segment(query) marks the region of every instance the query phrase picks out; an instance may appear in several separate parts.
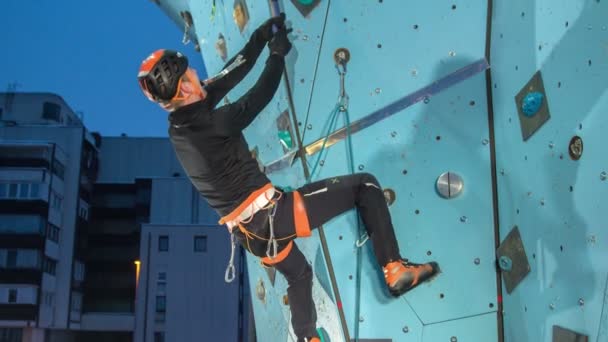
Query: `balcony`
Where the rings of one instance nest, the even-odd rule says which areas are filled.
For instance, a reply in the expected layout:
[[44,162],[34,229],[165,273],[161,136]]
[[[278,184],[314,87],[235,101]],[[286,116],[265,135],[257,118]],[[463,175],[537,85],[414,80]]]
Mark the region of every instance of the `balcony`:
[[42,270],[38,269],[12,269],[0,268],[0,283],[5,284],[34,284],[39,285],[42,280]]
[[51,166],[52,146],[51,144],[36,144],[16,143],[12,144],[8,143],[0,144],[0,167],[41,167],[48,170]]
[[21,321],[32,321],[36,320],[38,309],[37,305],[27,304],[0,304],[0,320]]
[[135,321],[133,313],[105,312],[90,312],[81,315],[81,330],[98,331],[133,331],[134,329]]

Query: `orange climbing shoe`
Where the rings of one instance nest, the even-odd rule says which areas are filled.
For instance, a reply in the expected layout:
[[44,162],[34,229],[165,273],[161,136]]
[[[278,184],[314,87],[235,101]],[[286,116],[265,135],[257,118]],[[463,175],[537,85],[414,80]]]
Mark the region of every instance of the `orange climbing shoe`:
[[314,336],[314,337],[305,338],[304,341],[305,342],[330,342],[329,336],[324,328],[318,328],[317,331],[316,331],[319,337]]
[[439,267],[436,262],[432,262],[425,264],[414,264],[405,259],[400,260],[388,263],[383,269],[385,278],[389,291],[394,297],[398,297],[408,291],[413,289],[423,282],[428,280],[434,276],[439,272]]

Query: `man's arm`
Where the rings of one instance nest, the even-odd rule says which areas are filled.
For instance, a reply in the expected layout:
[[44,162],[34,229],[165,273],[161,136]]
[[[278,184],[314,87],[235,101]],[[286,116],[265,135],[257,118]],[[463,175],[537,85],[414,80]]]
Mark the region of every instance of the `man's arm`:
[[234,56],[227,62],[223,69],[232,64],[238,55],[241,55],[246,62],[230,72],[225,76],[207,86],[207,91],[213,94],[218,100],[222,98],[244,78],[252,69],[266,44],[273,36],[272,29],[273,25],[280,27],[284,26],[285,14],[271,18],[254,31],[246,45]]
[[254,86],[236,102],[218,108],[213,114],[219,134],[232,135],[236,135],[241,133],[269,103],[272,99],[280,83],[284,68],[284,57],[273,53],[267,60],[265,68],[260,77]]
[[232,135],[238,134],[252,122],[255,118],[268,104],[272,100],[280,82],[283,72],[285,64],[284,57],[290,50],[292,46],[287,37],[288,30],[284,28],[276,32],[273,40],[269,43],[270,55],[267,60],[265,67],[260,77],[254,86],[236,102],[222,107],[215,111],[213,115],[213,119],[216,123],[216,128],[221,134]]

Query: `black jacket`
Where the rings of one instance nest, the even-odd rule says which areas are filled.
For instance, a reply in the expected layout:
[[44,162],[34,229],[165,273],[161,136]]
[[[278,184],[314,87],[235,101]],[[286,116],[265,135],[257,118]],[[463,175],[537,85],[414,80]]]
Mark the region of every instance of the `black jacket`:
[[[247,75],[254,65],[266,43],[258,29],[253,33],[249,41],[239,53],[245,58],[246,62],[219,80],[206,86],[207,96],[204,100],[178,109],[170,114],[169,119],[170,124],[169,135],[179,160],[196,189],[221,216],[225,216],[233,210],[253,192],[271,181],[260,170],[257,161],[253,158],[242,132],[269,103],[277,90],[284,68],[284,58],[277,55],[270,55],[261,76],[253,87],[236,102],[215,108],[225,95]],[[234,58],[226,64],[233,63]]]

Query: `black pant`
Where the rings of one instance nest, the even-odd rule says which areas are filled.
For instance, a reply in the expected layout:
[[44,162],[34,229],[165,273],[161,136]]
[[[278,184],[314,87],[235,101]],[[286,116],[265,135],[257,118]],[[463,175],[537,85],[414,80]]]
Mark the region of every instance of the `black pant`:
[[[388,262],[400,259],[399,250],[387,205],[379,183],[373,175],[366,173],[324,179],[307,185],[296,190],[302,196],[311,228],[316,228],[340,214],[357,207],[372,244],[379,266],[385,266]],[[316,335],[316,311],[312,296],[312,268],[295,244],[286,258],[273,266],[286,278],[289,285],[288,296],[292,317],[292,326],[299,340]],[[293,204],[294,194],[290,192],[283,194],[278,202],[274,219],[275,236],[280,239],[279,252],[294,238],[295,233]],[[250,223],[244,226],[258,236],[269,237],[268,211],[257,212]],[[236,236],[244,247],[258,257],[266,256],[267,241],[248,239],[239,231]]]

